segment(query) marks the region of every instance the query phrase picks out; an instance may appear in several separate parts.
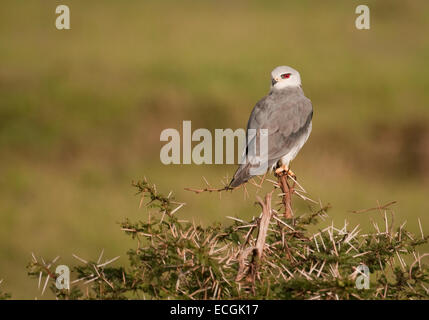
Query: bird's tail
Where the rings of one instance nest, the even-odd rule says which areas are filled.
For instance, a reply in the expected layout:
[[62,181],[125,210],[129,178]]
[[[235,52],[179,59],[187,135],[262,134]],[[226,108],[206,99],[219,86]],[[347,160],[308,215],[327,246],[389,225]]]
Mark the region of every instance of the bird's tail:
[[246,163],[248,164],[244,164],[238,168],[235,174],[228,187],[229,188],[235,188],[246,182],[252,177],[250,174],[250,163]]

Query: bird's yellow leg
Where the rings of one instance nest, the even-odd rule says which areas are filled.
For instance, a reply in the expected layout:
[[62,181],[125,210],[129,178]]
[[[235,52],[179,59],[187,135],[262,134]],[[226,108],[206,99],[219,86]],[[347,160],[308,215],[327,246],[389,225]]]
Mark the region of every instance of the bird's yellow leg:
[[291,177],[296,180],[296,176],[293,172],[293,171],[289,169],[286,165],[282,164],[280,167],[275,170],[275,174],[279,176],[286,174],[287,175],[290,177]]

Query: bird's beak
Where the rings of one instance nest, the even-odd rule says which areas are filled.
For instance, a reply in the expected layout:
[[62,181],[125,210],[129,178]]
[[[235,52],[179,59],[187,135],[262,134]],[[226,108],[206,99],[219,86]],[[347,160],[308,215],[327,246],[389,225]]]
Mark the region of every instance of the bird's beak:
[[272,86],[273,86],[279,81],[277,79],[273,78],[272,81]]

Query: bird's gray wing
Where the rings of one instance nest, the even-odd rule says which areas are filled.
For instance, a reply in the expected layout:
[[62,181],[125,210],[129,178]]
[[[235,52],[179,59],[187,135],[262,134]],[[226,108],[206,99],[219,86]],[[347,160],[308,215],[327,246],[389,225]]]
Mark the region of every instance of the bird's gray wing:
[[254,144],[259,142],[259,135],[260,129],[267,129],[268,133],[268,159],[277,161],[291,150],[302,133],[306,130],[310,123],[312,118],[312,106],[311,101],[302,94],[290,94],[266,99],[256,106],[249,120],[249,124],[248,129],[256,129],[258,134],[249,141],[248,146],[248,156],[255,148]]
[[[233,187],[245,182],[252,176],[262,174],[282,157],[291,151],[299,139],[306,131],[311,122],[313,111],[311,101],[303,95],[301,90],[295,92],[289,90],[282,94],[271,94],[263,98],[255,105],[248,122],[248,129],[256,129],[256,135],[252,136],[248,136],[248,141],[245,153],[246,158],[238,169],[230,185]],[[267,129],[268,139],[268,145],[264,153],[264,148],[259,148],[261,140],[261,129]],[[255,169],[251,172],[251,163],[259,163],[259,169]]]

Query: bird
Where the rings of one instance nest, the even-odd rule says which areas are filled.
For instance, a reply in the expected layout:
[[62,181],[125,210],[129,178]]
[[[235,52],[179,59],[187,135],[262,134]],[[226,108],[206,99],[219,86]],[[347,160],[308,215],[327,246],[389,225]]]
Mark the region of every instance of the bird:
[[[246,147],[243,153],[243,158],[228,187],[232,189],[245,183],[254,176],[265,174],[275,169],[277,175],[286,174],[296,178],[295,174],[290,170],[290,163],[294,159],[309,137],[312,129],[313,109],[311,100],[304,95],[300,75],[298,71],[288,66],[278,66],[271,73],[271,84],[269,93],[256,103],[250,115],[247,126],[246,137]],[[259,147],[259,154],[257,154],[257,148],[265,131],[267,138],[267,148]],[[256,134],[250,135],[251,128]],[[255,160],[260,164],[255,167]]]

